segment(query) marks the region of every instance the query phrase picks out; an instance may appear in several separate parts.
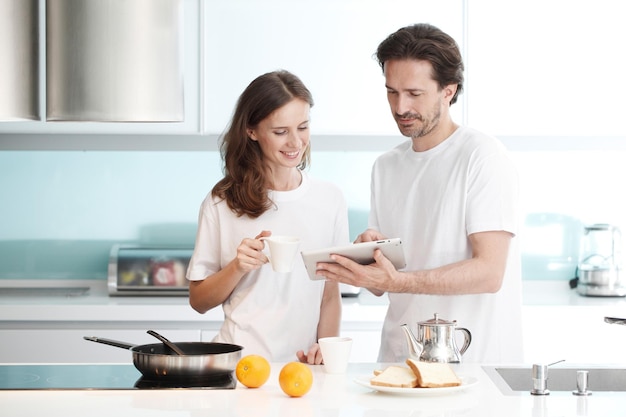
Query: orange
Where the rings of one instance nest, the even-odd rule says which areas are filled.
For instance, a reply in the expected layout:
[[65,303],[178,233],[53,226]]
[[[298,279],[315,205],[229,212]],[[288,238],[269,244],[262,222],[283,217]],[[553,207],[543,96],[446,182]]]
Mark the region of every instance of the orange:
[[265,358],[259,355],[248,355],[240,359],[236,367],[236,376],[238,381],[245,386],[249,388],[257,388],[261,386],[269,379],[270,373],[270,364]]
[[284,393],[292,397],[300,397],[306,394],[312,386],[313,382],[313,375],[308,366],[303,363],[297,362],[290,362],[283,367],[279,375],[279,384]]

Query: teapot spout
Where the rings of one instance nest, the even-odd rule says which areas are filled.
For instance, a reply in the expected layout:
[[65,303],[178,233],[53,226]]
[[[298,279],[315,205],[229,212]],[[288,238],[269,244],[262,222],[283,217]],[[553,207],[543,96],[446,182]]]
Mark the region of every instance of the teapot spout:
[[409,357],[418,361],[423,350],[423,346],[417,339],[413,334],[406,324],[402,324],[401,327],[405,333],[406,337],[409,354]]

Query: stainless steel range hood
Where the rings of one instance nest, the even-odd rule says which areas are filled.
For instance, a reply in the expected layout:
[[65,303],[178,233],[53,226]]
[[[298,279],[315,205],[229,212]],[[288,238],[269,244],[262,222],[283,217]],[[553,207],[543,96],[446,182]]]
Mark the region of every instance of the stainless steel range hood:
[[0,0],[0,121],[39,120],[39,59],[38,0]]
[[46,0],[46,83],[47,121],[144,122],[180,122],[184,120],[182,55],[182,0]]

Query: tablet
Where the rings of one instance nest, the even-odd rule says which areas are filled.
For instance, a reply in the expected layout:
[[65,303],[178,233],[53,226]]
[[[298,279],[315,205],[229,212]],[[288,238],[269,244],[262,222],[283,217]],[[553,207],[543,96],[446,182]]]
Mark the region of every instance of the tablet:
[[326,278],[316,274],[316,264],[320,262],[335,263],[330,257],[331,254],[338,254],[349,258],[362,265],[366,265],[374,262],[373,254],[375,249],[380,249],[383,253],[392,263],[398,269],[403,269],[406,265],[401,238],[394,238],[375,241],[357,243],[348,245],[301,252],[302,257],[310,279],[315,280],[321,280]]

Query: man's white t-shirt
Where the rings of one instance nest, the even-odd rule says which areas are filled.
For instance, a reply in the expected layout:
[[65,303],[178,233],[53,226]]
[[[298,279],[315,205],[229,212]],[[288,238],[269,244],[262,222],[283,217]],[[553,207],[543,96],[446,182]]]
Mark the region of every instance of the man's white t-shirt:
[[[256,219],[246,216],[238,217],[230,210],[225,202],[208,195],[201,205],[195,246],[187,274],[189,280],[202,280],[221,269],[236,257],[236,249],[244,238],[254,238],[263,230],[269,230],[274,235],[287,235],[301,237],[300,251],[348,244],[349,240],[347,205],[341,190],[333,184],[313,179],[302,171],[302,183],[297,189],[284,192],[270,191],[270,198],[276,205]],[[269,263],[243,277],[228,299],[223,304],[224,322],[214,341],[238,344],[244,347],[243,354],[259,354],[271,361],[283,362],[296,360],[295,353],[299,350],[307,351],[317,340],[317,329],[324,286],[324,280],[314,281],[309,279],[301,257],[297,256],[291,273],[275,273]]]
[[[448,138],[436,147],[423,152],[413,152],[411,141],[405,142],[378,158],[372,169],[370,227],[378,230],[387,237],[400,237],[403,241],[407,263],[406,271],[431,269],[472,257],[468,235],[479,232],[504,230],[517,235],[518,225],[518,180],[517,173],[503,146],[496,139],[466,127],[460,127]],[[390,303],[382,331],[379,361],[386,362],[404,361],[408,355],[407,342],[400,326],[406,322],[415,333],[417,322],[429,320],[437,313],[441,319],[457,321],[457,326],[467,328],[472,334],[472,344],[463,356],[464,362],[490,362],[497,363],[522,361],[521,289],[521,269],[518,239],[514,237],[511,242],[506,272],[501,290],[494,294],[446,296],[388,293]]]

